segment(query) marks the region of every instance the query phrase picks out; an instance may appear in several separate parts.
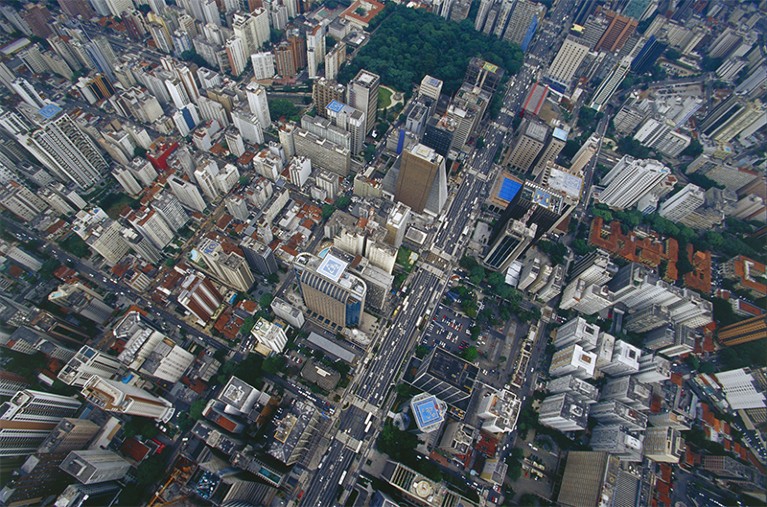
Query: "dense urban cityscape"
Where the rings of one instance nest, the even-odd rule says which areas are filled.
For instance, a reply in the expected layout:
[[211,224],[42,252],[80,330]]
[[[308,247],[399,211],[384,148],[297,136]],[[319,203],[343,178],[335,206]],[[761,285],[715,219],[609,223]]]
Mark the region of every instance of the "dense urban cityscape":
[[717,507],[767,505],[767,1],[618,0],[4,0],[0,10],[0,506],[425,506]]

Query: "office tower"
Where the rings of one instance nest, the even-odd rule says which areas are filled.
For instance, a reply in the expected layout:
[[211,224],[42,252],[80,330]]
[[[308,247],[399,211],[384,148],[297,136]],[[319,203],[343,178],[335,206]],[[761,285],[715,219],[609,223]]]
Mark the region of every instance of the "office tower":
[[86,419],[63,418],[56,426],[37,450],[38,453],[62,453],[86,448],[91,440],[101,431],[102,427],[91,421]]
[[482,31],[488,16],[490,10],[494,3],[494,0],[481,0],[480,3],[479,9],[476,15],[474,28],[478,31]]
[[78,211],[73,230],[79,236],[110,265],[118,264],[129,251],[129,246],[122,235],[123,228],[119,223],[111,220],[102,209],[95,208],[88,211]]
[[161,250],[171,243],[175,235],[175,230],[153,209],[145,207],[129,213],[126,219],[135,229],[145,237],[157,248]]
[[597,249],[581,257],[572,267],[569,274],[571,280],[581,279],[587,284],[602,284],[608,282],[618,272],[618,267],[612,263],[611,258],[609,253],[601,249]]
[[765,368],[754,370],[747,368],[738,369],[721,372],[715,375],[716,379],[722,387],[728,405],[731,410],[737,410],[761,408],[765,407],[766,402],[764,381],[765,377]]
[[545,148],[541,150],[534,164],[533,176],[537,179],[542,172],[550,165],[556,168],[555,162],[559,154],[566,144],[568,135],[568,131],[558,127],[550,130],[547,136]]
[[619,459],[606,452],[582,451],[572,451],[568,455],[562,482],[557,500],[557,504],[569,507],[597,507],[603,502],[610,502],[619,470]]
[[557,82],[560,86],[558,91],[563,92],[566,90],[579,67],[589,51],[589,47],[580,40],[569,36],[565,40],[551,64],[546,74],[553,80]]
[[515,170],[521,172],[527,172],[532,166],[534,161],[545,145],[546,138],[548,134],[548,127],[541,122],[527,120],[523,120],[524,124],[520,126],[520,132],[513,146],[504,158],[502,164]]
[[658,161],[651,159],[638,160],[626,155],[602,178],[601,183],[606,188],[597,196],[598,201],[612,208],[621,210],[632,207],[643,197],[650,193],[664,181],[670,173],[670,169]]
[[670,427],[655,427],[647,428],[643,442],[644,446],[643,453],[645,457],[657,462],[668,463],[678,463],[684,451],[685,443],[680,431],[677,428]]
[[447,200],[447,181],[444,157],[425,145],[417,144],[410,149],[402,152],[400,168],[396,183],[395,199],[401,203],[410,207],[413,212],[420,213],[427,211],[438,215]]
[[278,270],[277,262],[272,249],[263,243],[251,237],[246,237],[241,240],[240,244],[245,258],[251,268],[266,276],[276,273]]
[[122,479],[127,473],[132,466],[129,462],[113,452],[108,450],[96,449],[98,450],[79,450],[71,451],[63,461],[59,467],[83,484],[92,484]]
[[648,411],[650,405],[652,390],[647,386],[643,384],[632,376],[610,378],[601,390],[601,401],[618,400],[640,411]]
[[627,428],[633,431],[643,431],[647,428],[648,416],[641,412],[618,400],[612,400],[608,401],[604,401],[591,405],[589,415],[601,424],[609,425],[618,424]]
[[594,386],[584,380],[580,379],[573,375],[569,374],[558,378],[549,380],[545,386],[550,394],[555,394],[568,393],[578,400],[587,404],[593,404],[597,402],[599,397],[599,390]]
[[639,361],[641,354],[640,349],[622,340],[617,340],[614,345],[612,356],[609,362],[598,367],[602,373],[612,376],[623,376],[638,372],[639,368]]
[[653,34],[646,41],[637,55],[631,62],[631,71],[641,74],[648,72],[652,69],[658,59],[668,47],[667,44],[660,42]]
[[325,117],[329,118],[335,126],[344,130],[350,133],[350,150],[352,154],[358,154],[363,151],[366,133],[366,128],[365,113],[346,104],[334,100],[327,105]]
[[572,171],[582,171],[598,151],[600,143],[600,138],[593,134],[580,148],[572,158],[570,166]]
[[587,426],[589,410],[590,405],[584,402],[580,401],[574,396],[569,393],[563,393],[547,396],[541,403],[539,410],[539,422],[545,426],[564,432],[584,430]]
[[425,75],[420,84],[419,89],[419,95],[427,97],[435,101],[438,101],[440,96],[443,85],[442,81],[429,75]]
[[98,376],[92,376],[86,383],[81,392],[86,401],[108,412],[122,413],[130,415],[152,418],[158,421],[166,422],[171,419],[175,410],[169,401],[153,395],[141,388],[119,382],[103,379]]
[[762,126],[767,122],[765,105],[757,99],[748,102],[744,98],[733,95],[715,108],[712,112],[703,122],[699,130],[713,140],[722,143],[730,142],[735,137],[745,131],[753,131],[755,126]]
[[598,111],[602,111],[619,87],[630,70],[631,60],[629,57],[625,57],[619,62],[618,62],[608,75],[604,78],[592,97],[589,107]]
[[595,47],[595,51],[601,51],[614,52],[620,50],[629,38],[634,32],[638,24],[637,20],[618,14],[613,11],[607,10],[603,12],[609,23],[607,28]]
[[395,248],[399,248],[402,244],[411,216],[411,211],[409,207],[401,203],[396,203],[389,213],[385,226],[387,233],[383,241]]
[[322,259],[307,253],[297,255],[293,265],[299,284],[300,291],[307,308],[339,327],[355,327],[359,324],[364,310],[367,287],[364,281],[347,271],[348,263],[329,253]]
[[689,183],[681,190],[665,201],[661,206],[659,210],[659,215],[674,222],[679,222],[705,203],[705,193],[701,188],[691,183]]
[[409,406],[412,414],[414,415],[415,421],[420,432],[425,433],[429,433],[439,429],[445,419],[445,415],[447,412],[447,404],[432,395],[428,393],[420,393],[411,399]]
[[440,117],[435,115],[428,119],[424,128],[422,142],[424,145],[434,149],[440,156],[447,157],[452,146],[457,124],[454,119],[446,115]]
[[242,40],[236,37],[226,41],[224,47],[228,60],[230,72],[232,76],[237,77],[243,73],[247,64],[247,55],[245,46]]
[[515,429],[521,406],[521,402],[517,396],[510,391],[504,389],[500,391],[489,391],[484,393],[477,408],[477,416],[483,421],[481,428],[485,431],[492,433],[509,433]]
[[151,202],[151,206],[165,221],[174,231],[177,231],[186,225],[189,220],[189,216],[187,215],[178,199],[168,192],[162,192]]
[[416,387],[431,394],[452,405],[456,404],[471,396],[478,373],[478,368],[474,365],[455,355],[439,347],[435,347],[424,360],[416,373],[412,383]]
[[83,346],[78,352],[58,373],[57,378],[68,385],[72,385],[76,387],[82,387],[92,375],[98,375],[104,378],[111,378],[118,370],[121,364],[115,358],[95,350],[88,346]]
[[576,377],[581,379],[594,378],[597,357],[594,353],[586,351],[579,345],[573,344],[554,353],[549,370],[550,377],[558,377],[571,374]]
[[290,325],[299,330],[305,324],[305,319],[301,311],[280,298],[276,296],[273,300],[270,307],[277,317],[281,318]]
[[503,39],[520,46],[523,52],[525,52],[537,29],[538,24],[543,18],[547,9],[542,5],[529,0],[519,0],[516,3],[505,32],[503,36]]
[[473,57],[469,62],[463,82],[471,87],[477,87],[491,95],[497,90],[503,79],[505,72],[501,67],[477,57]]
[[41,163],[63,181],[70,181],[82,189],[88,188],[101,179],[101,172],[107,168],[107,163],[91,140],[80,128],[75,121],[58,106],[54,104],[48,104],[37,112],[34,121],[40,127],[30,133],[22,132],[16,134],[16,139]]
[[347,92],[347,103],[366,114],[366,132],[370,133],[375,125],[377,118],[378,97],[379,93],[380,80],[379,76],[363,69],[358,72],[353,80],[349,82]]
[[89,19],[94,16],[94,12],[87,0],[58,0],[58,4],[64,13],[73,18],[80,16],[86,19]]
[[285,41],[283,41],[273,48],[277,74],[283,78],[293,78],[297,75],[297,70],[292,47]]
[[246,90],[248,102],[251,113],[256,115],[262,128],[267,129],[271,124],[271,118],[268,103],[266,91],[264,87],[252,81],[246,86]]
[[23,456],[33,453],[63,418],[74,416],[81,406],[80,402],[73,397],[63,396],[32,390],[26,389],[16,393],[10,400],[0,405],[0,458],[7,458],[17,456]]
[[346,62],[346,44],[339,41],[325,57],[324,59],[325,63],[325,67],[324,71],[326,80],[335,81],[342,65]]
[[496,233],[490,240],[490,246],[482,261],[485,266],[495,271],[501,272],[505,272],[508,268],[530,245],[534,241],[537,231],[537,224],[526,225],[525,221],[511,219],[507,222],[505,226]]
[[38,109],[42,108],[50,102],[41,96],[30,82],[25,79],[20,77],[15,79],[11,83],[11,87],[13,91],[21,97],[21,99],[32,107]]
[[205,210],[207,206],[197,186],[187,181],[182,179],[175,175],[172,175],[168,180],[171,190],[181,204],[194,211],[201,212]]
[[326,109],[327,105],[333,101],[343,102],[346,92],[346,87],[332,80],[321,78],[313,82],[312,97],[317,114],[327,118],[327,113]]
[[586,320],[581,317],[575,317],[558,328],[553,343],[557,349],[562,349],[570,346],[574,344],[580,345],[584,351],[592,351],[596,348],[600,332],[599,327],[594,324],[589,324]]
[[600,425],[593,428],[589,446],[595,451],[604,451],[618,457],[621,461],[634,462],[640,462],[642,459],[642,442],[625,426],[616,424],[610,425]]

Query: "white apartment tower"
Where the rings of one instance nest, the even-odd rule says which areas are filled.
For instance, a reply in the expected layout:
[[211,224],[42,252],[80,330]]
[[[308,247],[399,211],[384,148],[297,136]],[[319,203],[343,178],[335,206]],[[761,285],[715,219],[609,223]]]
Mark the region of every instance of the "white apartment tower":
[[257,83],[251,82],[247,85],[246,90],[249,108],[251,113],[257,116],[257,117],[262,129],[267,129],[271,123],[271,118],[267,98],[267,94],[265,88]]
[[621,210],[632,207],[643,197],[647,195],[659,186],[670,174],[670,169],[658,161],[651,159],[638,160],[626,154],[608,173],[600,182],[606,188],[597,196],[598,201],[612,208]]
[[98,376],[92,376],[83,387],[81,393],[86,400],[105,411],[152,418],[165,423],[171,419],[175,410],[169,401],[153,395],[141,388],[119,382],[104,379]]
[[659,215],[673,222],[679,222],[688,216],[705,203],[705,191],[696,185],[689,183],[681,190],[666,200],[661,206],[659,210]]
[[102,353],[88,346],[83,346],[77,353],[59,372],[57,378],[66,384],[82,388],[92,375],[98,375],[104,378],[110,378],[117,372],[120,367],[120,363],[116,358]]

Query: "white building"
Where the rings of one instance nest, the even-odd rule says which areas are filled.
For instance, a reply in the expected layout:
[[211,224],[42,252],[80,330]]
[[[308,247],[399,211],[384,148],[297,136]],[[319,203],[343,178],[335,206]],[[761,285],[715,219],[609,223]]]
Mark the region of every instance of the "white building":
[[596,354],[585,351],[580,345],[574,344],[556,352],[552,358],[549,374],[552,377],[558,377],[571,374],[580,379],[593,378],[595,371],[597,358]]
[[554,80],[558,82],[565,87],[569,86],[570,82],[589,51],[589,46],[573,38],[566,38],[557,54],[549,67],[547,74]]
[[643,197],[650,193],[664,181],[671,174],[669,168],[657,161],[652,159],[638,160],[626,155],[615,165],[601,181],[605,188],[599,194],[596,200],[612,208],[621,210],[632,207]]
[[581,317],[576,317],[559,327],[556,332],[556,336],[553,343],[557,349],[562,349],[574,344],[578,344],[586,351],[591,351],[596,348],[600,330],[598,326],[589,323]]
[[113,357],[95,350],[88,346],[83,346],[78,352],[58,373],[57,378],[66,384],[81,387],[94,375],[98,375],[104,378],[111,378],[118,370],[120,366],[120,362]]
[[288,341],[287,336],[283,328],[261,317],[252,328],[251,333],[256,340],[255,351],[265,356],[271,353],[281,353],[284,349]]
[[255,80],[264,80],[273,78],[276,73],[274,61],[274,57],[272,52],[259,52],[251,55],[251,60],[254,72]]
[[[721,384],[724,391],[727,402],[733,410],[756,408],[764,408],[767,404],[764,390],[755,379],[754,374],[750,369],[744,368],[719,373],[715,375],[717,381]],[[762,369],[756,372],[763,377],[767,370]]]
[[493,391],[484,393],[477,409],[477,416],[483,420],[482,429],[492,433],[509,433],[515,429],[521,406],[521,402],[514,393],[505,389],[501,391]]
[[705,203],[705,191],[696,185],[689,183],[681,190],[672,196],[663,203],[659,210],[659,215],[673,222],[678,222],[682,220]]
[[257,116],[262,129],[267,128],[271,125],[271,120],[266,91],[264,87],[253,81],[251,81],[246,87],[247,98],[250,111]]
[[152,418],[167,423],[172,417],[175,411],[171,403],[164,399],[153,395],[143,389],[120,382],[102,379],[98,376],[92,376],[86,383],[81,392],[82,396],[89,402],[105,411]]
[[610,362],[600,367],[601,372],[611,376],[619,376],[628,375],[639,371],[639,361],[641,354],[640,349],[622,340],[617,340],[614,345],[612,355]]

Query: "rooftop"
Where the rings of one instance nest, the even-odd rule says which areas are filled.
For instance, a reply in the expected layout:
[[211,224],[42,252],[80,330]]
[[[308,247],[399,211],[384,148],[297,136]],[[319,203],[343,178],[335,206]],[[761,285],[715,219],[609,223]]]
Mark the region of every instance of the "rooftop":
[[447,408],[446,404],[434,396],[427,393],[421,393],[412,399],[410,405],[412,411],[414,415],[419,429],[424,432],[428,432],[436,430],[443,421]]

